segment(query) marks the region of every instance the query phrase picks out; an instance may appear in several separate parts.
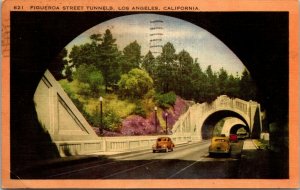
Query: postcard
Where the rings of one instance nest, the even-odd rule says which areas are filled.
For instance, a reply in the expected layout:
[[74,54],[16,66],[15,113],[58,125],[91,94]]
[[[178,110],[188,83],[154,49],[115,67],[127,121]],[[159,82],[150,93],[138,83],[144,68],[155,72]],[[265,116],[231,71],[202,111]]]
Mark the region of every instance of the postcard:
[[99,0],[73,1],[5,0],[2,7],[2,188],[172,188],[299,188],[299,97],[298,2],[294,0],[227,0],[179,1],[157,0],[148,2],[143,0]]

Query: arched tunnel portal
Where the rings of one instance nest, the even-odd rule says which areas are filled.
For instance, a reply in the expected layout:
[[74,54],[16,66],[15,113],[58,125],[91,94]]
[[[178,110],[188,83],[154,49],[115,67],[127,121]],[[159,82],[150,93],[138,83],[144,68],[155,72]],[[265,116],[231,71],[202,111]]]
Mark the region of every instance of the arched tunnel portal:
[[238,136],[236,137],[239,139],[244,139],[249,138],[251,133],[249,127],[246,126],[242,124],[238,124],[231,126],[230,130],[230,134],[234,134]]
[[240,130],[241,132],[241,129],[247,132],[248,134],[250,131],[249,127],[245,127],[247,126],[241,124],[237,124],[237,125],[232,126],[230,130],[230,134],[237,134]]
[[226,118],[237,118],[244,122],[247,125],[240,125],[242,124],[232,126],[233,129],[229,129],[231,130],[236,131],[241,128],[241,127],[246,129],[248,133],[249,129],[249,127],[245,118],[244,118],[239,114],[235,112],[227,110],[221,110],[223,111],[218,111],[213,113],[206,118],[201,127],[201,134],[200,134],[203,140],[206,140],[211,138],[212,136],[217,134],[217,133],[221,133],[222,129],[217,132],[216,131],[215,129],[223,126],[224,123]]
[[230,136],[230,134],[243,134],[245,137],[248,134],[250,134],[250,129],[246,123],[240,119],[235,117],[228,117],[223,119],[224,120],[222,128],[222,132],[220,133],[227,135],[225,136]]

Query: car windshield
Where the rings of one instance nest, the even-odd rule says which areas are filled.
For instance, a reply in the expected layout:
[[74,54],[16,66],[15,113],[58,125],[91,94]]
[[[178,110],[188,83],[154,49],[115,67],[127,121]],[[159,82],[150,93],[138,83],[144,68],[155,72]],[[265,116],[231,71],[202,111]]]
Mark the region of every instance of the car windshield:
[[215,139],[215,142],[225,142],[225,139]]
[[167,138],[160,138],[156,141],[168,141]]

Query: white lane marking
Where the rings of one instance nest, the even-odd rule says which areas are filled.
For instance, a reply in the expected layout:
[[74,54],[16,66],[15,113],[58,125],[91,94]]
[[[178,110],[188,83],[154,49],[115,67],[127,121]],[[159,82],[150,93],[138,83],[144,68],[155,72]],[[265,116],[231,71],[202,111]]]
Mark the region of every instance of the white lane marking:
[[205,158],[201,158],[191,164],[183,168],[174,174],[168,177],[167,179],[170,179],[182,172],[195,164],[203,160]]
[[151,164],[156,162],[160,162],[158,161],[153,161],[137,166],[134,167],[129,169],[120,171],[110,175],[103,177],[102,178],[102,179],[106,179],[110,177],[115,176],[119,174],[124,173],[129,171],[134,170],[141,167]]
[[108,165],[119,162],[120,161],[114,161],[116,162],[111,162],[98,165],[96,165],[80,169],[74,170],[69,171],[53,175],[47,177],[51,178],[60,176],[65,175],[66,175],[82,171],[90,169],[95,168],[102,166]]

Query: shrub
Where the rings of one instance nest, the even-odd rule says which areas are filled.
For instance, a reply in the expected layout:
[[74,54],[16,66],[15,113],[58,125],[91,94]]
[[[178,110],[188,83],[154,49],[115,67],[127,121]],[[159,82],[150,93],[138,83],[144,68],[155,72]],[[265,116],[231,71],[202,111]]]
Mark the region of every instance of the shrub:
[[108,110],[102,115],[104,115],[103,120],[103,125],[104,129],[108,130],[109,131],[118,131],[121,124],[121,118],[112,110]]
[[133,111],[132,114],[141,116],[145,118],[146,116],[146,112],[141,103],[140,102],[136,104],[136,106]]
[[156,102],[158,105],[159,106],[163,108],[167,108],[174,105],[176,100],[176,94],[173,92],[167,92],[169,93],[161,94],[157,94],[155,97]]
[[127,73],[122,75],[121,78],[118,83],[119,89],[119,95],[122,97],[137,98],[141,98],[146,94],[152,89],[153,89],[153,80],[146,71],[139,69],[133,69]]
[[[114,132],[118,131],[121,124],[121,118],[112,110],[110,109],[103,112],[102,125],[103,129]],[[91,119],[93,127],[100,127],[101,123],[101,117],[98,109],[96,109],[91,117]]]

